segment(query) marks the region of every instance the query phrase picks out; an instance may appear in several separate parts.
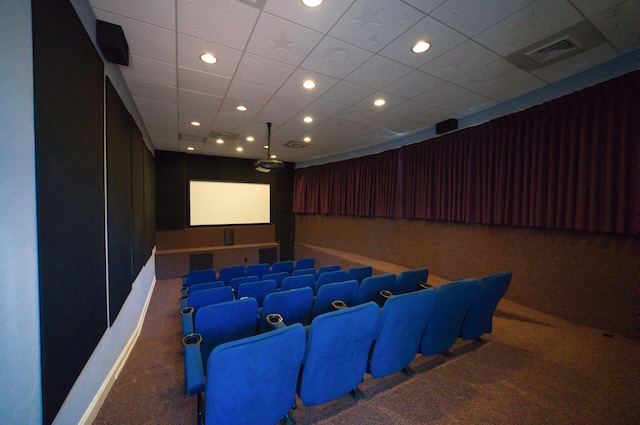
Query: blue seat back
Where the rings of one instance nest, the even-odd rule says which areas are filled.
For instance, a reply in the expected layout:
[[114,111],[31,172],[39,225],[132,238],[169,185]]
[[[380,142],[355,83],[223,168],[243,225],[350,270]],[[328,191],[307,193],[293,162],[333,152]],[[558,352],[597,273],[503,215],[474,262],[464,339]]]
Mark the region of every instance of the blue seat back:
[[353,267],[347,270],[347,276],[348,280],[356,279],[360,283],[366,278],[372,276],[373,270],[372,266],[361,266],[359,267]]
[[214,348],[220,344],[254,335],[256,334],[257,327],[258,307],[257,301],[253,298],[245,298],[247,299],[229,301],[202,307],[196,312],[194,320],[194,331],[202,335],[202,341],[200,346],[203,364],[206,364],[209,355]]
[[269,294],[277,290],[277,285],[275,280],[270,279],[268,280],[264,280],[252,282],[246,282],[241,284],[237,292],[237,298],[248,297],[252,297],[256,299],[260,308],[263,303],[265,297]]
[[193,292],[199,290],[216,288],[225,286],[223,281],[214,281],[212,282],[200,283],[192,285],[189,288],[189,292]]
[[331,283],[341,282],[347,280],[347,272],[344,270],[337,270],[333,271],[327,271],[320,275],[316,278],[315,289],[316,294],[320,288],[324,285]]
[[310,321],[310,316],[314,298],[313,290],[307,287],[288,290],[283,290],[266,295],[263,304],[260,317],[260,331],[263,332],[271,330],[270,326],[266,321],[266,317],[270,314],[279,314],[283,317],[283,321],[287,326],[296,323],[300,323],[303,325],[308,325]]
[[367,371],[375,378],[383,377],[400,371],[409,366],[415,357],[425,328],[435,306],[437,291],[432,288],[393,296],[386,301],[381,312],[381,324],[380,333],[373,345]]
[[421,283],[426,283],[428,278],[429,270],[426,268],[417,268],[419,269],[405,270],[398,274],[396,281],[395,289],[392,292],[395,294],[401,294],[410,292],[415,291],[421,289],[420,286]]
[[321,404],[339,397],[356,388],[363,379],[367,364],[368,354],[373,340],[377,335],[379,324],[380,308],[374,302],[331,312],[317,316],[313,320],[308,330],[306,351],[301,374],[298,393],[305,406]]
[[357,304],[365,303],[371,301],[378,301],[380,291],[385,290],[393,291],[395,286],[396,279],[396,275],[392,273],[386,273],[388,274],[375,275],[364,279],[360,285]]
[[447,350],[454,344],[460,333],[463,320],[478,291],[479,285],[479,280],[474,278],[450,282],[440,285],[437,289],[437,299],[433,314],[426,327],[421,340],[420,351],[425,356],[441,353]]
[[295,269],[315,268],[315,258],[300,258],[302,259],[298,259],[295,263]]
[[[244,283],[249,282],[255,282],[261,279],[257,276],[244,276],[242,277],[236,277],[231,279],[227,284],[229,286],[233,289],[236,294],[238,293],[238,290],[240,286]],[[237,295],[236,298],[240,298]]]
[[245,276],[245,269],[243,265],[234,266],[226,267],[221,268],[219,272],[219,276],[218,280],[224,281],[227,286],[231,280],[231,279]]
[[463,323],[460,336],[465,340],[479,338],[483,333],[492,333],[492,319],[498,304],[506,292],[510,284],[512,277],[512,273],[508,271],[501,273],[485,276],[480,279],[480,287],[476,296],[468,311]]
[[274,273],[268,273],[263,276],[262,279],[266,280],[267,279],[272,279],[276,281],[278,289],[281,286],[283,279],[290,276],[290,274],[286,272],[276,272]]
[[282,290],[296,289],[297,288],[308,287],[314,290],[315,282],[315,277],[310,274],[304,274],[302,275],[285,277],[282,282],[280,288]]
[[285,417],[294,404],[296,385],[301,362],[304,354],[306,333],[301,325],[293,325],[275,331],[220,345],[213,350],[207,364],[207,374],[205,394],[205,423],[210,424],[275,424]]
[[359,283],[355,280],[348,280],[346,281],[326,284],[320,287],[314,301],[312,312],[312,316],[315,317],[321,314],[334,310],[331,303],[336,300],[341,300],[348,306],[353,306],[356,304],[359,287]]
[[207,305],[216,304],[222,302],[230,301],[234,299],[233,291],[227,287],[224,286],[220,287],[212,288],[190,291],[187,301],[187,306],[194,308],[194,315],[201,308]]
[[340,266],[338,265],[329,265],[325,266],[322,266],[317,269],[316,278],[317,280],[323,273],[330,272],[340,270]]
[[316,276],[316,269],[312,268],[307,268],[305,269],[300,269],[294,270],[291,274],[291,276],[310,275],[312,275],[315,282]]
[[189,287],[194,284],[212,282],[217,280],[216,271],[212,269],[192,271],[188,273],[184,282],[184,286]]
[[287,272],[290,276],[294,269],[294,265],[293,261],[288,260],[286,261],[282,261],[274,263],[271,268],[271,272],[273,273],[282,272]]
[[246,266],[245,272],[245,276],[254,276],[254,275],[259,277],[259,279],[263,279],[264,275],[270,272],[270,265],[267,263],[262,263],[258,264],[251,264]]

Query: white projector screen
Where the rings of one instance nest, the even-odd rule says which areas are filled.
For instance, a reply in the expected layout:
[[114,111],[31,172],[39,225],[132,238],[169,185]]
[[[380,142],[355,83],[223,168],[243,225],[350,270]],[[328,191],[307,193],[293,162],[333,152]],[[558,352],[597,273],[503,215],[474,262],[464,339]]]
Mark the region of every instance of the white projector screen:
[[190,226],[215,225],[256,224],[270,224],[270,184],[217,182],[213,181],[202,181],[190,180],[189,188]]

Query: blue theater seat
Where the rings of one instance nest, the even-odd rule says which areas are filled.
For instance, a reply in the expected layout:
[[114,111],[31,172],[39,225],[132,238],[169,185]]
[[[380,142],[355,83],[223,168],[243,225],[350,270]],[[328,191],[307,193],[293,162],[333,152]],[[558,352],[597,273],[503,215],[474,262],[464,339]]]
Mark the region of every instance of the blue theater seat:
[[197,414],[204,416],[204,423],[210,425],[242,425],[275,424],[287,418],[290,410],[295,402],[295,393],[298,374],[304,353],[306,335],[302,325],[296,324],[271,332],[221,344],[213,350],[207,363],[206,385],[203,371],[203,363],[199,362],[198,345],[188,346],[185,350],[185,384],[189,395],[199,393],[200,398],[204,392],[204,411]]
[[186,302],[186,306],[181,307],[181,316],[182,322],[183,336],[192,333],[194,329],[194,319],[195,315],[201,308],[205,306],[234,300],[234,294],[230,287],[223,286],[221,287],[213,288],[191,291],[188,298],[182,300]]
[[476,296],[479,287],[479,283],[478,279],[464,279],[459,281],[449,282],[441,285],[436,289],[437,297],[435,308],[423,334],[420,347],[420,352],[425,356],[437,354],[445,352],[454,344],[460,333],[463,320],[467,313],[471,304]]
[[316,278],[317,280],[323,273],[341,270],[339,265],[328,265],[326,266],[322,266],[317,269]]
[[316,274],[316,269],[312,268],[308,268],[304,269],[300,269],[294,270],[291,274],[291,276],[310,275],[312,275],[315,281],[317,275]]
[[294,323],[300,323],[303,325],[308,325],[310,321],[310,316],[314,298],[313,290],[308,287],[287,290],[283,290],[266,295],[263,304],[260,315],[260,332],[271,331],[271,327],[267,322],[266,317],[270,314],[280,314],[285,324],[290,325]]
[[341,270],[337,270],[327,271],[317,276],[315,286],[315,292],[317,293],[322,286],[326,284],[340,282],[347,280],[347,273],[345,270]]
[[429,271],[427,268],[417,268],[419,269],[406,270],[398,274],[396,281],[395,289],[392,292],[395,294],[399,294],[406,293],[414,291],[421,289],[420,284],[427,282]]
[[326,284],[320,287],[314,301],[312,312],[312,316],[315,317],[321,314],[334,310],[331,302],[338,300],[342,301],[348,306],[354,306],[357,300],[359,285],[357,280],[348,280],[346,281]]
[[216,271],[213,269],[204,269],[206,270],[189,271],[187,275],[182,278],[182,288],[183,286],[182,295],[186,296],[188,289],[191,285],[196,284],[216,281],[217,279]]
[[302,275],[294,276],[290,276],[283,279],[280,289],[285,290],[294,289],[304,287],[308,287],[313,290],[315,286],[315,277],[310,274],[304,274]]
[[190,286],[187,291],[183,292],[181,299],[180,309],[184,308],[188,306],[189,293],[194,292],[199,290],[210,289],[216,288],[224,286],[224,282],[220,281],[216,281],[214,282],[198,283]]
[[379,324],[380,309],[377,304],[372,302],[323,314],[314,318],[308,330],[307,343],[298,389],[298,394],[305,405],[310,406],[324,403],[342,396],[352,391],[358,392],[357,386],[363,379],[367,364],[368,355],[372,342],[377,335]]
[[269,279],[270,280],[265,280],[250,282],[246,282],[241,284],[238,289],[236,298],[251,297],[255,298],[258,302],[258,306],[261,307],[263,303],[264,299],[267,295],[276,291],[277,289],[277,284],[275,280]]
[[286,272],[290,275],[294,270],[294,265],[293,261],[289,260],[285,260],[287,261],[282,261],[274,263],[271,268],[271,273]]
[[270,265],[267,263],[261,263],[259,264],[251,264],[246,266],[245,273],[246,276],[258,276],[261,281],[264,275],[270,272]]
[[492,333],[492,319],[498,304],[506,292],[510,284],[512,277],[512,273],[508,271],[500,273],[485,276],[480,279],[480,287],[476,296],[468,311],[463,323],[460,336],[465,340],[480,338],[483,333]]
[[231,279],[245,276],[245,269],[243,265],[234,266],[224,267],[220,269],[219,274],[218,280],[224,281],[226,285],[229,285]]
[[281,286],[283,279],[290,276],[290,274],[286,272],[276,272],[274,273],[269,273],[265,274],[262,278],[264,280],[268,279],[272,279],[276,281],[278,289]]
[[401,371],[408,375],[412,374],[409,366],[415,357],[425,328],[434,308],[436,300],[436,289],[425,289],[409,293],[391,296],[385,303],[381,312],[381,324],[380,333],[373,345],[370,355],[367,371],[375,378],[383,377]]
[[[240,277],[236,277],[231,279],[227,284],[229,286],[233,289],[234,293],[238,294],[238,290],[240,286],[244,283],[249,282],[255,282],[259,280],[260,280],[258,276],[244,276]],[[236,296],[237,299],[240,296]]]
[[380,291],[385,290],[393,292],[396,280],[396,275],[392,273],[387,273],[385,274],[377,275],[365,278],[360,285],[357,304],[365,303],[370,301],[374,301],[378,302],[380,297]]
[[298,269],[313,268],[315,267],[315,259],[313,258],[303,258],[296,261],[294,269]]
[[353,267],[347,270],[347,276],[348,280],[356,279],[360,283],[366,278],[372,276],[373,270],[372,266],[361,266],[359,267]]

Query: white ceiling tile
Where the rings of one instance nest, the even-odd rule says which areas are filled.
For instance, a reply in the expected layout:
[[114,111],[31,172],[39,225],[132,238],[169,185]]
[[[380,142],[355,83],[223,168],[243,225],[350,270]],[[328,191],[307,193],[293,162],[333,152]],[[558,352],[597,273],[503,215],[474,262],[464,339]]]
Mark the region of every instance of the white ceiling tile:
[[[340,81],[339,79],[323,74],[301,68],[297,68],[284,84],[281,87],[286,90],[309,95],[320,96]],[[312,80],[315,84],[315,88],[311,89],[306,89],[301,84],[307,80]]]
[[178,31],[185,34],[210,41],[237,49],[244,50],[259,13],[257,9],[233,0],[200,1],[186,0],[177,0],[178,20]]
[[267,57],[271,59],[297,66],[302,62],[315,47],[322,38],[322,34],[315,31],[266,13],[262,13],[255,28],[245,51]]
[[330,31],[328,35],[372,52],[377,52],[425,16],[424,14],[398,0],[357,0],[342,17]]
[[362,86],[343,80],[334,86],[324,94],[321,97],[325,99],[346,104],[350,104],[355,103],[368,96],[376,92],[374,89]]
[[[183,34],[178,33],[178,64],[182,67],[231,78],[234,74],[242,56],[242,51]],[[212,53],[218,60],[215,64],[210,64],[203,62],[199,56],[204,53]]]
[[468,95],[440,105],[440,108],[453,114],[457,117],[461,117],[473,114],[488,108],[497,104],[497,102],[476,93],[470,93]]
[[402,0],[406,3],[411,5],[419,10],[424,13],[429,13],[441,4],[442,4],[444,0]]
[[474,40],[497,53],[504,56],[519,50],[575,24],[584,19],[566,0],[538,0],[533,4],[509,17],[487,30],[476,36]]
[[292,92],[281,89],[277,91],[267,104],[267,106],[273,106],[287,108],[293,108],[298,110],[302,110],[307,106],[312,103],[315,98],[313,96],[301,93]]
[[592,67],[603,63],[616,57],[618,54],[615,49],[608,44],[602,44],[587,51],[570,57],[564,60],[531,72],[546,82],[551,83],[562,80]]
[[447,0],[440,6],[430,14],[437,19],[452,28],[470,37],[474,36],[494,25],[533,2],[535,0]]
[[411,100],[407,100],[391,108],[386,111],[389,115],[395,118],[402,117],[408,117],[425,116],[429,114],[433,107],[426,104]]
[[290,1],[274,0],[266,2],[263,9],[264,11],[320,32],[326,33],[333,26],[335,22],[349,7],[353,0],[342,0],[338,2],[327,2],[316,8],[305,7],[301,1]]
[[253,101],[257,103],[264,104],[274,95],[277,90],[277,88],[240,80],[238,79],[233,79],[228,91],[227,96],[242,101]]
[[369,59],[373,55],[367,51],[330,37],[325,37],[304,61],[301,65],[304,68],[338,78],[343,78],[349,74]]
[[230,83],[231,79],[226,77],[219,76],[203,72],[180,67],[178,68],[178,85],[180,89],[194,91],[217,96],[224,96],[226,93]]
[[146,81],[125,77],[126,83],[133,97],[139,97],[162,101],[166,102],[177,103],[177,90],[175,86],[166,86],[153,83]]
[[91,5],[95,8],[100,9],[137,20],[159,26],[168,29],[175,30],[175,5],[174,0],[90,0]]
[[466,89],[450,83],[446,83],[413,98],[413,100],[431,106],[437,106],[466,96],[470,94],[470,91]]
[[256,115],[253,121],[256,125],[271,122],[277,127],[282,125],[295,117],[300,112],[293,108],[289,108],[281,107],[273,105],[265,105]]
[[[368,109],[376,113],[387,111],[391,108],[404,102],[406,99],[402,97],[389,93],[379,91],[374,93],[362,100],[354,104],[354,106],[365,109]],[[374,100],[381,99],[385,100],[385,104],[380,106],[374,105]]]
[[[592,17],[606,10],[625,2],[625,0],[572,0],[572,2],[584,15],[588,17]],[[637,1],[633,0],[627,2],[638,4]],[[637,17],[637,13],[635,16]]]
[[194,92],[186,90],[179,90],[179,117],[180,131],[183,132],[183,128],[191,128],[190,121],[197,121],[201,123],[201,126],[194,128],[195,134],[203,133],[208,134],[212,127],[216,115],[222,104],[223,98],[218,96],[207,95],[202,93]]
[[175,32],[167,29],[107,12],[101,11],[96,11],[97,19],[112,23],[122,27],[129,49],[130,55],[134,55],[158,61],[174,64],[176,63],[176,49]]
[[321,98],[319,98],[311,104],[305,108],[306,111],[313,115],[317,114],[326,116],[330,116],[341,113],[343,111],[348,107],[348,105],[328,100]]
[[294,66],[249,53],[245,53],[241,61],[235,77],[244,81],[267,85],[271,87],[280,87],[289,77],[295,69]]
[[440,78],[448,80],[456,78],[494,61],[500,58],[499,56],[471,40],[469,40],[464,43],[447,52],[424,65],[420,70]]
[[410,67],[383,57],[378,55],[375,55],[347,77],[345,79],[353,83],[369,87],[378,90],[402,77],[412,71]]
[[401,137],[420,130],[424,128],[424,124],[412,120],[399,118],[385,114],[376,114],[365,122],[378,127],[382,128],[394,137]]
[[388,85],[384,87],[384,91],[393,94],[406,98],[411,98],[434,88],[444,83],[445,81],[417,70],[414,70]]
[[603,12],[593,18],[593,23],[611,42],[622,54],[638,48],[638,18],[640,15],[640,6],[637,0],[627,0],[627,1]]
[[[379,52],[379,54],[388,58],[416,68],[435,58],[467,40],[465,36],[453,30],[434,19],[428,16],[426,16],[407,31]],[[410,50],[417,41],[425,41],[429,42],[431,46],[429,50],[421,54],[415,54]]]
[[175,87],[177,83],[176,66],[168,63],[155,61],[148,59],[132,55],[130,58],[129,66],[119,66],[123,76],[133,79],[142,80],[157,84]]
[[[203,149],[205,145],[205,142],[193,141],[184,140],[180,139],[178,142],[179,148],[180,151],[195,154],[201,154]],[[191,151],[186,148],[190,147],[194,149]]]
[[354,106],[350,106],[344,110],[340,113],[340,119],[347,121],[354,122],[354,123],[362,121],[376,114],[375,111]]

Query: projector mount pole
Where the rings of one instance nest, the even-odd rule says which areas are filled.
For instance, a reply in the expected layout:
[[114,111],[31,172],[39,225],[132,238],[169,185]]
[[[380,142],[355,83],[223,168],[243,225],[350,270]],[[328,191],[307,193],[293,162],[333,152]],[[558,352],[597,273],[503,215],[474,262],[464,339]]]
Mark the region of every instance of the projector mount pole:
[[267,148],[267,160],[271,159],[270,158],[270,142],[271,126],[271,122],[267,122],[268,133]]

